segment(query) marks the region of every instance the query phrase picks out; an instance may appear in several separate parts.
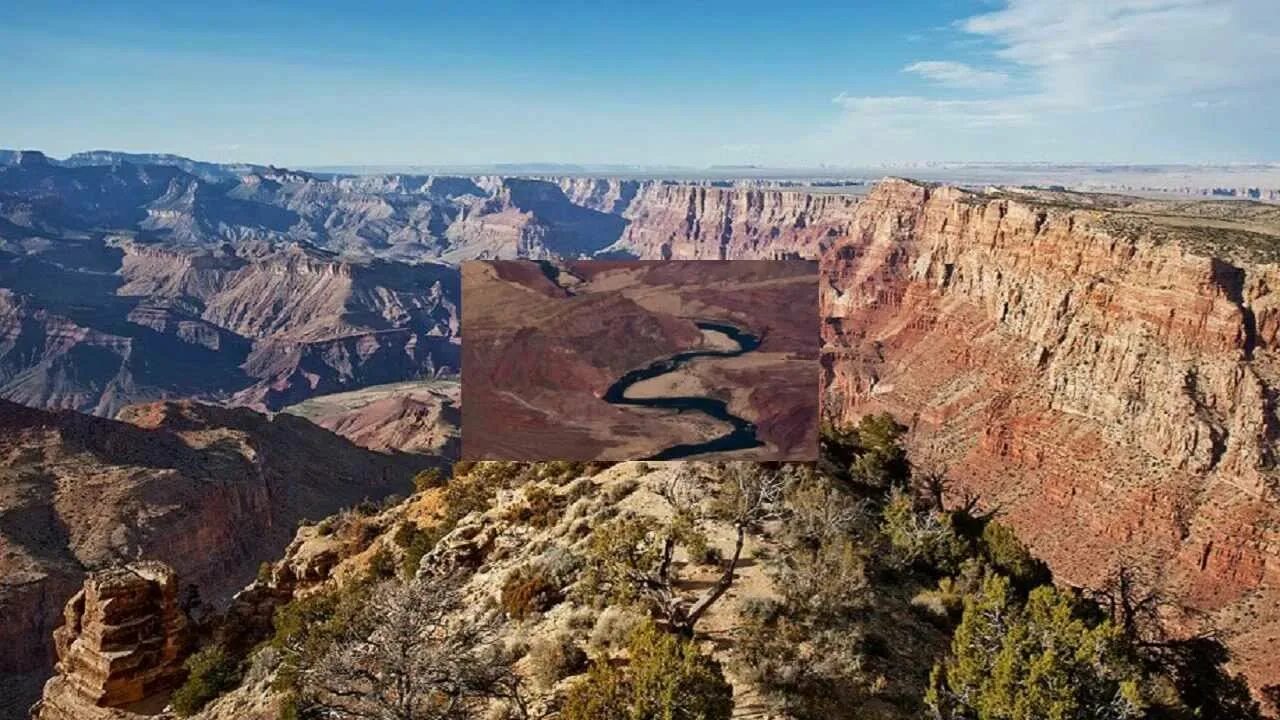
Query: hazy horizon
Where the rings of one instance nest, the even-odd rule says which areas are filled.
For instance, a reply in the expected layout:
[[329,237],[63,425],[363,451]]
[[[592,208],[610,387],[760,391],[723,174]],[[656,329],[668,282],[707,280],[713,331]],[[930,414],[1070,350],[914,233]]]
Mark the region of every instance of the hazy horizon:
[[729,173],[744,172],[826,173],[832,176],[881,169],[1011,168],[1028,169],[1039,167],[1115,170],[1121,169],[1232,168],[1280,168],[1280,161],[1166,162],[1138,162],[1071,160],[1058,161],[1038,160],[958,160],[938,159],[841,165],[833,164],[803,165],[731,164],[661,164],[519,160],[503,160],[481,163],[449,163],[413,162],[320,164],[287,165],[268,158],[240,158],[233,160],[218,160],[160,148],[138,149],[108,148],[87,148],[64,153],[54,153],[39,147],[11,146],[0,143],[0,152],[38,152],[55,161],[64,161],[72,157],[93,154],[146,155],[175,157],[196,162],[230,165],[249,165],[294,170],[321,172],[351,171],[404,172],[412,170],[514,169],[536,171],[585,171],[600,172],[612,170],[658,173],[666,171],[717,171]]

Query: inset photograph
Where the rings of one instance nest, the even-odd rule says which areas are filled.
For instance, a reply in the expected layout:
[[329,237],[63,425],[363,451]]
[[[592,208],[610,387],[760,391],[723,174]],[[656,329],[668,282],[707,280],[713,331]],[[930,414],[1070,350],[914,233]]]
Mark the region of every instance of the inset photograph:
[[463,459],[547,460],[730,459],[769,461],[817,459],[819,377],[818,268],[815,262],[799,260],[673,261],[511,261],[471,261],[462,265],[463,394]]

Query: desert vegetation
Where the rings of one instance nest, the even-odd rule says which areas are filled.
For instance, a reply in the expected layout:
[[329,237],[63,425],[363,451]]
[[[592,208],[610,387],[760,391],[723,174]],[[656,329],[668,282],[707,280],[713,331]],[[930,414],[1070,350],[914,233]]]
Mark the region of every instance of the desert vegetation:
[[[397,507],[345,513],[320,538],[360,561],[359,572],[338,573],[275,608],[269,637],[239,658],[214,645],[190,660],[191,678],[174,700],[194,713],[249,673],[267,671],[282,715],[294,718],[512,718],[715,720],[730,717],[741,703],[777,718],[932,718],[954,720],[1261,718],[1244,682],[1225,670],[1226,652],[1212,638],[1165,638],[1156,621],[1160,600],[1135,573],[1124,572],[1111,586],[1089,594],[1054,585],[1049,571],[979,499],[952,494],[943,475],[914,469],[901,443],[903,429],[888,416],[872,416],[852,427],[824,430],[822,459],[818,464],[698,463],[591,465],[572,463],[458,463],[450,477],[426,475],[406,505],[428,503],[434,512],[414,517]],[[279,575],[264,569],[260,583]]]

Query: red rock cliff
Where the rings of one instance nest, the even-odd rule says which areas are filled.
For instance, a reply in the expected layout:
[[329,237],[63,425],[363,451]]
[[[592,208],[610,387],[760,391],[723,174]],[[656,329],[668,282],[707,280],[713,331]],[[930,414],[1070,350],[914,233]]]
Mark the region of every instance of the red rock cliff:
[[816,257],[824,243],[845,234],[852,225],[857,198],[849,195],[816,193],[804,191],[712,187],[653,183],[641,187],[622,215],[630,221],[618,245],[646,259],[763,259]]
[[883,182],[859,207],[850,231],[825,252],[821,301],[824,315],[825,413],[844,420],[884,409],[911,425],[915,456],[948,472],[959,491],[974,492],[1004,516],[1067,583],[1100,584],[1122,564],[1138,568],[1179,608],[1178,625],[1217,625],[1256,687],[1280,681],[1280,515],[1275,468],[1277,378],[1280,269],[1264,228],[1233,223],[1230,209],[1168,205],[1095,196],[1002,191],[979,194],[894,180]]

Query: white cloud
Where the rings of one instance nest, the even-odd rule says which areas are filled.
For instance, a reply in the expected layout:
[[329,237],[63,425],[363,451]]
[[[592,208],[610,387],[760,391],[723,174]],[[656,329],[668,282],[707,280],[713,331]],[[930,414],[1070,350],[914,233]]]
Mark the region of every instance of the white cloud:
[[1002,72],[982,70],[961,62],[945,61],[919,61],[903,67],[903,72],[912,73],[945,87],[968,89],[982,89],[997,88],[1004,85],[1008,80],[1008,76]]
[[[932,59],[911,63],[902,70],[933,82],[945,95],[836,96],[835,101],[844,111],[824,137],[855,152],[867,152],[863,139],[891,128],[902,143],[898,151],[1001,156],[1015,148],[1052,155],[1072,146],[1077,156],[1097,152],[1140,156],[1144,152],[1190,149],[1190,137],[1214,144],[1213,129],[1188,108],[1251,107],[1260,113],[1275,113],[1280,95],[1280,1],[1270,0],[995,0],[995,9],[963,19],[951,28],[952,42],[937,47],[968,46],[967,61]],[[1220,146],[1240,148],[1242,144],[1228,137]],[[889,143],[874,143],[875,151],[889,152]],[[986,56],[972,54],[973,47],[988,48]]]
[[1148,104],[1215,91],[1270,88],[1280,79],[1280,8],[1274,0],[1074,0],[1068,4],[1056,0],[1005,0],[1005,8],[969,18],[961,23],[962,30],[995,43],[997,57],[1020,66],[1042,90],[1062,102],[1077,105],[1108,104]]

